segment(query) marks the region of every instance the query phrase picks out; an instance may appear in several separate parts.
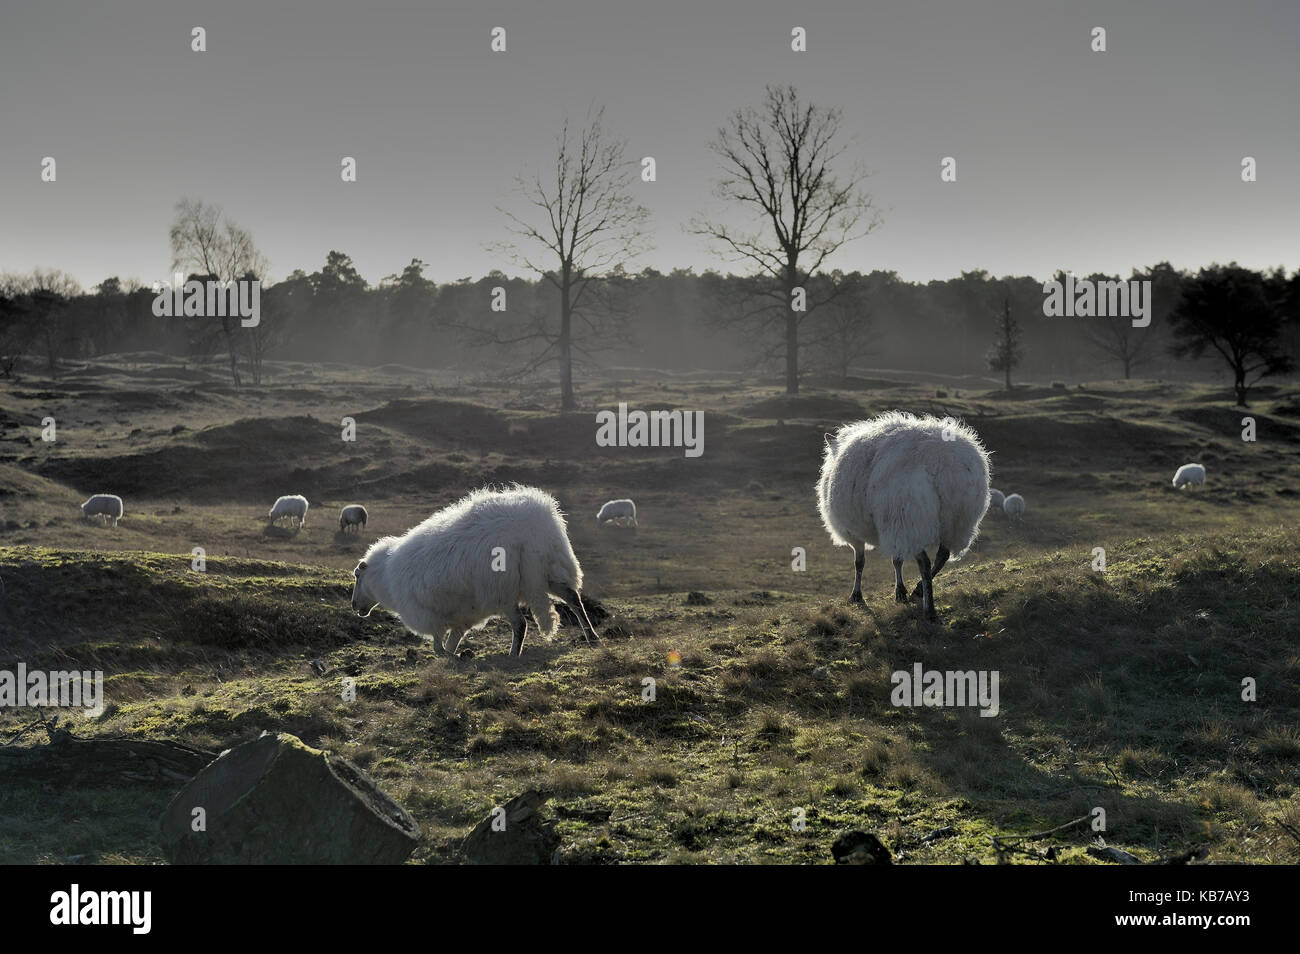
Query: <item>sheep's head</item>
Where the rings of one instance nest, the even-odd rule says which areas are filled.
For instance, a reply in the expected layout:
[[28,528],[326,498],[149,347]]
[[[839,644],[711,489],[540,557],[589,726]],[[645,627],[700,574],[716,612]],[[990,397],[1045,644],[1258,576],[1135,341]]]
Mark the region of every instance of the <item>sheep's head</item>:
[[369,592],[366,585],[366,573],[368,566],[367,561],[361,560],[353,571],[354,585],[351,597],[351,604],[354,611],[360,616],[365,617],[369,616],[378,603]]

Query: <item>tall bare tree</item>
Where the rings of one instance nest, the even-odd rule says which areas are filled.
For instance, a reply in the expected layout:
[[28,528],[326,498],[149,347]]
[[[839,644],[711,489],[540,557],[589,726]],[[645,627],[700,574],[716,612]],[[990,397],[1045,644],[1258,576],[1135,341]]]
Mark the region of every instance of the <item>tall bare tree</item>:
[[807,288],[810,276],[821,268],[826,259],[848,243],[872,232],[881,222],[870,195],[861,188],[867,173],[859,166],[851,167],[842,178],[834,170],[846,147],[841,144],[842,111],[801,102],[794,86],[768,86],[762,107],[736,110],[709,147],[722,159],[723,173],[714,194],[749,211],[759,224],[737,227],[719,219],[696,219],[691,229],[715,242],[726,258],[751,264],[771,280],[768,307],[740,309],[737,318],[744,322],[756,321],[762,331],[776,325],[783,333],[786,393],[795,394],[799,388],[799,326],[823,302],[808,299],[802,312],[794,308],[795,289]]
[[532,369],[554,359],[559,369],[562,410],[574,410],[577,406],[573,382],[574,353],[590,355],[595,344],[610,331],[611,320],[618,317],[609,299],[601,295],[601,286],[616,282],[624,266],[646,250],[649,211],[635,201],[631,189],[636,177],[634,164],[626,158],[626,143],[605,130],[603,108],[589,115],[583,128],[572,136],[567,116],[557,137],[557,156],[551,173],[518,177],[515,194],[535,209],[526,216],[498,207],[509,220],[513,240],[494,247],[506,252],[516,264],[541,276],[557,292],[557,311],[536,311],[519,332],[505,336],[492,329],[474,329],[477,340],[502,345],[530,342],[540,346],[528,365]]
[[[176,215],[169,233],[171,245],[173,271],[183,271],[224,282],[265,278],[268,264],[266,258],[257,250],[250,231],[239,226],[223,214],[219,206],[207,204],[199,200],[183,198],[175,206]],[[235,334],[240,319],[238,315],[221,316],[221,329],[229,358],[231,374],[237,388],[242,384],[238,361],[239,349]],[[260,377],[260,357],[255,363]]]

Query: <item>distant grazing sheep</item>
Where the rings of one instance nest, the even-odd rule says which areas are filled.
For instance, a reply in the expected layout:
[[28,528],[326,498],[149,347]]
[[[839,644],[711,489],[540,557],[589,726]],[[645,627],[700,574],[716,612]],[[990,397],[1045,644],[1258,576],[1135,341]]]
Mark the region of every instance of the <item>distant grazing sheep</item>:
[[295,520],[298,530],[304,525],[309,505],[305,497],[297,495],[279,497],[269,512],[269,520],[272,525],[283,519]]
[[[915,558],[922,576],[911,598],[921,597],[925,617],[935,620],[932,579],[950,558],[958,559],[972,546],[989,503],[989,458],[973,429],[956,422],[892,411],[873,419],[844,426],[832,435],[828,434],[818,493],[819,512],[834,544],[850,546],[854,551],[855,579],[850,601],[862,602],[861,579],[866,550],[878,546],[894,562],[896,602],[908,600],[902,572],[903,559]],[[933,565],[925,550],[930,546],[938,547]]]
[[997,489],[990,489],[990,498],[989,509],[992,510],[1002,510],[1005,498],[1003,492]]
[[1025,502],[1023,497],[1019,494],[1011,494],[1005,498],[1003,506],[1004,512],[1010,517],[1019,519],[1025,513]]
[[554,498],[539,489],[518,485],[506,490],[479,489],[412,528],[400,537],[384,537],[372,545],[354,571],[353,610],[365,617],[378,605],[396,614],[410,631],[431,639],[436,653],[454,655],[466,631],[482,627],[489,619],[503,617],[514,625],[510,656],[520,656],[527,627],[524,609],[530,610],[544,636],[550,638],[559,622],[550,595],[558,596],[575,612],[587,641],[597,639],[581,601],[582,571],[568,539],[565,521]]
[[1181,488],[1187,485],[1204,485],[1206,478],[1205,469],[1203,465],[1195,463],[1189,463],[1181,466],[1177,471],[1173,479],[1173,487]]
[[637,526],[635,503],[629,499],[610,500],[604,504],[597,515],[598,524],[602,525],[610,521],[627,520],[633,528]]
[[364,506],[358,505],[349,505],[342,508],[339,520],[339,528],[341,532],[351,527],[358,533],[365,528],[368,518],[368,514]]
[[111,494],[94,494],[82,505],[83,519],[87,520],[92,517],[105,517],[110,519],[112,527],[116,527],[124,512],[123,500],[118,496]]

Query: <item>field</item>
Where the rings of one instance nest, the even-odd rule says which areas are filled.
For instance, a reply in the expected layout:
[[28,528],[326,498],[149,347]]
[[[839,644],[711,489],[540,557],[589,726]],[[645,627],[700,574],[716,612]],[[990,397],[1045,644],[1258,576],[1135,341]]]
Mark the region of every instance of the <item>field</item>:
[[[829,862],[835,835],[853,827],[876,833],[901,863],[995,862],[991,836],[1043,831],[1105,808],[1107,841],[1146,860],[1205,846],[1209,861],[1300,862],[1300,725],[1300,387],[1257,388],[1252,404],[1258,440],[1242,441],[1242,413],[1225,390],[1152,380],[996,391],[985,382],[937,387],[901,374],[808,390],[797,399],[729,377],[626,373],[584,386],[582,413],[556,414],[550,392],[451,381],[395,365],[364,374],[339,366],[274,363],[268,387],[235,391],[209,371],[144,353],[84,364],[55,381],[26,380],[0,390],[0,667],[103,669],[107,707],[99,718],[64,714],[78,737],[166,739],[216,751],[274,730],[338,752],[368,771],[423,827],[416,862],[457,861],[460,839],[496,805],[531,786],[552,792],[563,862]],[[373,539],[404,529],[476,486],[516,481],[540,485],[561,500],[586,577],[585,592],[610,612],[597,647],[565,627],[550,644],[533,635],[515,661],[502,620],[470,635],[458,660],[442,660],[383,611],[360,619],[349,609],[350,570]],[[889,561],[868,554],[864,606],[850,606],[851,554],[830,544],[812,496],[826,429],[894,407],[964,418],[993,452],[994,485],[1029,502],[1023,522],[988,514],[975,550],[935,579],[938,624],[893,601]],[[0,862],[161,862],[156,822],[176,785],[75,783],[10,775],[0,780]],[[678,448],[596,447],[594,411],[617,405],[704,411],[705,453],[692,460]],[[998,671],[1001,711],[891,705],[891,672],[925,669]],[[313,506],[303,531],[266,530],[265,510],[284,493],[304,493]],[[77,505],[95,491],[123,495],[128,512],[116,530],[83,523]],[[1085,850],[1096,834],[1082,824],[1029,844],[1056,847],[1056,863],[1095,863]],[[603,500],[634,497],[640,529],[597,528],[594,516]],[[338,507],[355,501],[369,507],[371,523],[359,539],[337,533]],[[1188,460],[1207,465],[1207,486],[1175,492],[1169,478]],[[0,745],[32,722],[31,710],[0,710]],[[357,701],[340,699],[342,677],[356,678]],[[40,440],[44,417],[55,417],[57,440]],[[343,441],[343,417],[355,419],[355,441]],[[205,570],[192,570],[193,548],[204,548]],[[642,700],[645,678],[655,679],[655,701]]]

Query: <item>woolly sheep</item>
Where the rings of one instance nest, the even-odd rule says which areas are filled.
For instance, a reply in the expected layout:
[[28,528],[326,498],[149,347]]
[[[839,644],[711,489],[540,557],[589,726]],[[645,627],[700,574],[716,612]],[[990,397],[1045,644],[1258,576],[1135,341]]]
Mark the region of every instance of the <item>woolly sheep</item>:
[[112,527],[116,527],[124,512],[123,500],[118,496],[111,494],[95,494],[82,504],[83,519],[87,520],[91,517],[106,517],[110,519]]
[[543,635],[549,639],[560,621],[551,601],[552,593],[574,610],[588,642],[597,639],[580,597],[583,574],[568,539],[565,521],[554,498],[537,488],[516,485],[506,490],[479,489],[440,511],[398,537],[384,537],[371,546],[354,571],[355,582],[351,600],[354,611],[366,617],[379,605],[396,614],[408,630],[432,640],[436,654],[454,655],[467,630],[481,628],[488,620],[500,617],[509,620],[514,628],[510,656],[521,654],[527,626],[524,608],[530,609]]
[[1024,514],[1025,510],[1025,502],[1023,497],[1019,494],[1011,494],[1005,498],[1003,506],[1004,511],[1009,517],[1018,518]]
[[990,489],[990,499],[989,510],[995,509],[1000,510],[1003,508],[1005,497],[1002,491],[995,489]]
[[[895,573],[895,600],[904,603],[908,597],[901,570],[904,558],[915,558],[922,576],[911,598],[921,597],[925,617],[935,620],[932,579],[950,558],[959,560],[973,543],[989,503],[989,458],[973,429],[956,422],[892,411],[873,419],[846,425],[827,437],[817,501],[823,522],[835,544],[853,548],[855,575],[850,601],[862,602],[861,579],[866,550],[880,546],[884,555],[892,560]],[[930,546],[938,547],[933,565],[925,550]]]
[[1189,463],[1181,466],[1177,471],[1173,479],[1173,487],[1178,488],[1188,485],[1201,485],[1205,483],[1206,475],[1204,466],[1197,463]]
[[285,518],[296,520],[297,527],[301,529],[304,524],[309,505],[305,497],[297,495],[279,497],[269,512],[268,516],[271,524]]
[[339,531],[345,531],[350,527],[355,528],[358,533],[365,528],[368,518],[368,514],[364,506],[358,505],[349,505],[342,508],[339,520]]
[[598,524],[603,524],[609,521],[630,520],[631,526],[637,527],[635,503],[629,499],[619,499],[606,502],[601,508],[597,516]]

